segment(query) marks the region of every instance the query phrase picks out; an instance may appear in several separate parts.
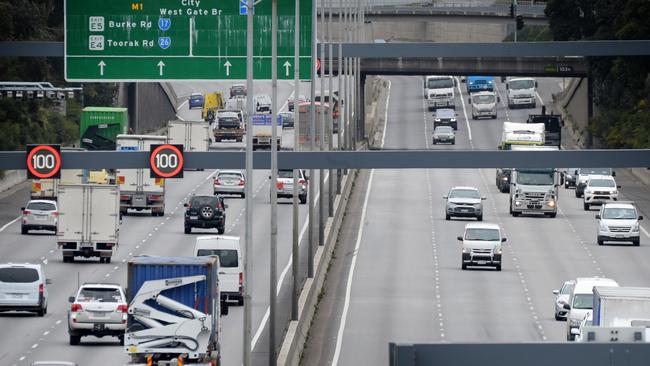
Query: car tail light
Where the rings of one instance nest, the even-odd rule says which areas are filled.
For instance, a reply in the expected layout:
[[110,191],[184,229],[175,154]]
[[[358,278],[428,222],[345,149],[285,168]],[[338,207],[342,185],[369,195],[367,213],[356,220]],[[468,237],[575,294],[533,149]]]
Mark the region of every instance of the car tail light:
[[245,185],[245,181],[242,179],[240,179],[239,184],[239,186],[243,186]]
[[52,216],[57,217],[59,216],[59,212],[58,211],[54,211],[50,214],[52,214]]
[[128,309],[128,305],[124,304],[119,304],[116,311],[118,312],[127,313]]
[[129,200],[129,196],[127,195],[120,195],[120,200],[124,201]]
[[216,206],[218,209],[222,209],[222,207],[223,209],[222,204],[220,200],[217,202],[217,206]]
[[243,274],[243,272],[240,272],[239,275],[239,285],[242,286],[244,281]]
[[221,183],[220,179],[216,178],[218,179],[215,179],[214,184],[217,185],[221,185]]
[[299,182],[299,184],[303,185],[307,182],[303,179],[300,179]]
[[83,310],[81,304],[76,303],[72,303],[74,304],[71,304],[71,312],[79,312]]
[[44,284],[42,283],[40,284],[39,285],[39,294],[42,295],[44,294]]
[[149,198],[151,200],[161,200],[162,196],[160,195],[150,195]]
[[23,213],[23,215],[27,215],[31,214],[31,211],[29,210],[25,210],[21,213]]

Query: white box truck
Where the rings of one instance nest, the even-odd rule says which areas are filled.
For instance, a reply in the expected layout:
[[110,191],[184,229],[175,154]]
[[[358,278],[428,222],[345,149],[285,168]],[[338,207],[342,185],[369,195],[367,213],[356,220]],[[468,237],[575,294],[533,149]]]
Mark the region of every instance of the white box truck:
[[120,218],[119,209],[119,189],[118,185],[94,184],[79,184],[75,185],[59,185],[58,192],[58,202],[59,216],[57,234],[57,245],[62,252],[64,262],[73,262],[75,257],[82,257],[86,258],[99,257],[101,262],[110,263],[112,255],[118,244],[118,238]]
[[600,326],[614,327],[631,326],[633,321],[641,321],[650,322],[650,288],[640,287],[601,287],[597,286],[593,288],[593,326]]
[[209,150],[210,138],[210,128],[209,124],[203,121],[190,121],[174,120],[168,122],[167,131],[168,143],[173,144],[182,144],[185,152],[204,152]]
[[[272,132],[272,115],[268,114],[258,114],[253,116],[252,121],[252,130],[253,150],[260,148],[271,148]],[[281,116],[278,115],[277,124],[277,149],[280,150],[282,137],[282,121]]]
[[[120,213],[125,216],[130,208],[138,211],[151,210],[151,216],[163,216],[165,205],[165,180],[162,178],[151,178],[149,169],[118,169],[116,173],[116,181],[120,187]],[[141,135],[117,135],[117,151],[150,151],[150,146],[156,144],[163,144],[167,143],[167,136]]]

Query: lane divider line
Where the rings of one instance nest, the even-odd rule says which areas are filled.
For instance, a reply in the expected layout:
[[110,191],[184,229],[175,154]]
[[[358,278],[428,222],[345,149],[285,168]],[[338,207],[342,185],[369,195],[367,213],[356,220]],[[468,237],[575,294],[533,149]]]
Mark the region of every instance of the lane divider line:
[[22,216],[19,216],[6,224],[0,228],[0,232],[4,231],[5,229],[14,223],[21,219]]

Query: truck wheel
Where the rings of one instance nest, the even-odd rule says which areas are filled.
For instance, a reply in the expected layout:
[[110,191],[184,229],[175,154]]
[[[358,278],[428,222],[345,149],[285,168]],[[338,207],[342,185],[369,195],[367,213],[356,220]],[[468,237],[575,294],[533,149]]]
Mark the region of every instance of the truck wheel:
[[511,212],[513,217],[519,217],[520,213],[520,212],[513,211]]
[[224,234],[225,230],[225,227],[219,227],[218,229],[217,227],[218,234]]
[[242,193],[241,196],[242,199],[245,198],[245,193]]
[[105,257],[104,259],[104,263],[111,263],[111,257]]
[[448,214],[447,215],[446,213],[445,218],[448,222],[451,218],[452,217]]
[[483,221],[483,215],[479,215],[481,216],[477,216],[477,221]]
[[463,262],[461,266],[462,270],[466,270],[467,269],[467,265],[464,263]]
[[119,343],[122,347],[124,344],[124,335],[120,335],[119,337],[118,335]]
[[74,257],[62,255],[64,256],[62,258],[64,263],[72,262]]
[[190,234],[191,232],[191,227],[189,226],[185,226],[184,229],[184,233],[186,234]]
[[586,203],[583,203],[583,207],[585,211],[588,211],[590,208],[590,204]]
[[600,246],[604,245],[604,241],[600,239],[597,239],[597,244]]
[[243,306],[244,304],[244,300],[243,296],[239,298],[238,297],[237,304],[239,306]]
[[307,197],[305,196],[299,196],[300,205],[301,204],[306,204],[307,200]]
[[79,345],[81,337],[79,336],[74,335],[70,335],[69,338],[69,344],[72,345]]
[[550,218],[555,218],[557,214],[558,213],[552,212],[554,213],[549,213],[545,215]]

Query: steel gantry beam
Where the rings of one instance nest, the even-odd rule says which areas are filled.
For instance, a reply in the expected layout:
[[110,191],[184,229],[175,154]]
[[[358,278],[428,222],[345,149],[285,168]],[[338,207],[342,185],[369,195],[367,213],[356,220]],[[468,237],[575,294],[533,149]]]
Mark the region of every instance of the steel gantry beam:
[[[573,150],[551,151],[447,150],[394,150],[346,151],[278,152],[278,169],[390,169],[463,168],[469,169],[506,167],[513,168],[533,168],[577,166],[582,167],[644,168],[650,166],[650,149],[636,150]],[[81,152],[66,151],[62,153],[62,169],[97,169],[108,168],[131,169],[149,167],[149,152],[113,151],[103,151]],[[184,153],[186,169],[243,169],[245,165],[245,152],[188,152]],[[0,152],[0,169],[10,169],[14,170],[26,168],[26,152]],[[253,152],[253,169],[270,169],[270,152]]]

